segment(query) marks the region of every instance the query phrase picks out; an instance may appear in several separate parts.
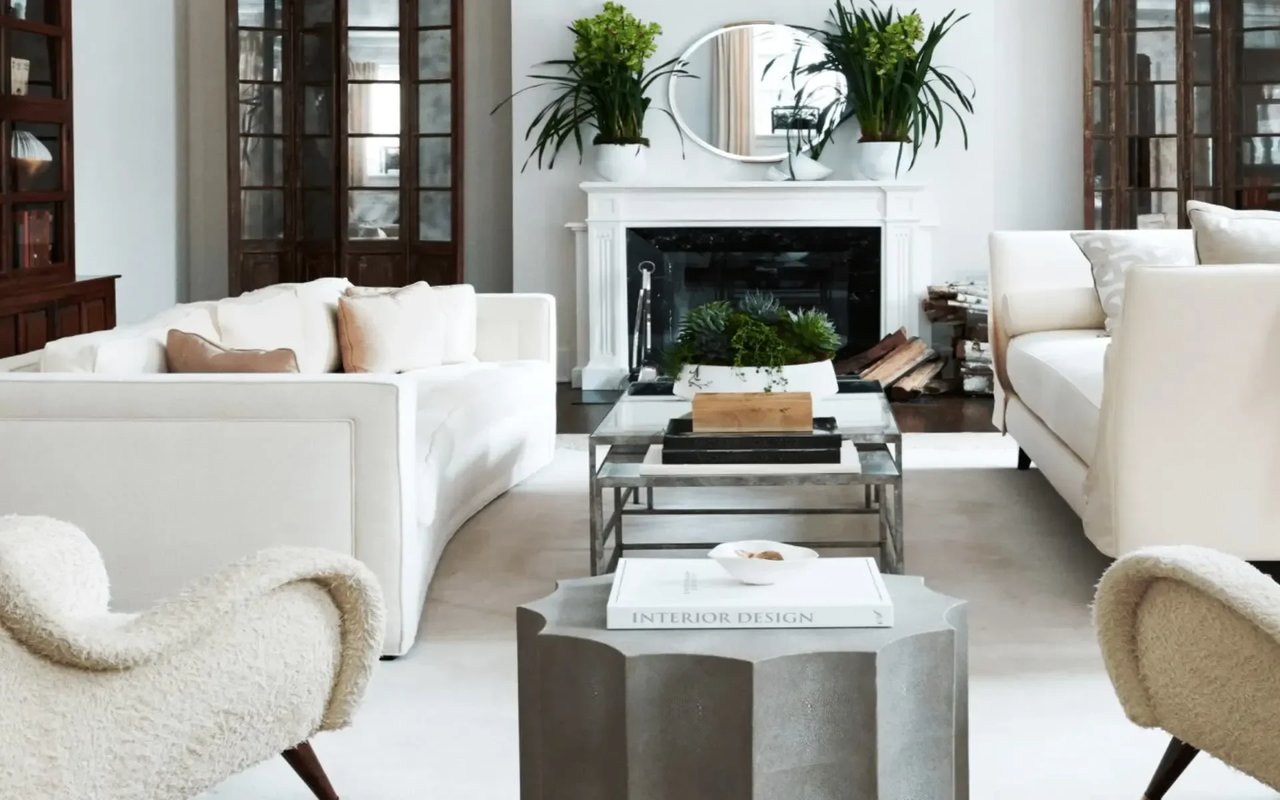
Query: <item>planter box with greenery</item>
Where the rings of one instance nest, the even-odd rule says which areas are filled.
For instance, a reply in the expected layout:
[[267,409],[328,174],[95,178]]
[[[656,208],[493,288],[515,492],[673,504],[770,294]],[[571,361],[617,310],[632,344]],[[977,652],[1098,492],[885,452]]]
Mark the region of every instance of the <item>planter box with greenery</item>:
[[826,314],[815,309],[796,312],[782,308],[774,296],[763,293],[750,293],[735,306],[727,301],[716,301],[693,308],[683,321],[676,342],[666,353],[666,370],[676,381],[675,394],[687,398],[699,392],[736,392],[771,391],[810,392],[816,399],[836,394],[838,387],[831,359],[844,343]]

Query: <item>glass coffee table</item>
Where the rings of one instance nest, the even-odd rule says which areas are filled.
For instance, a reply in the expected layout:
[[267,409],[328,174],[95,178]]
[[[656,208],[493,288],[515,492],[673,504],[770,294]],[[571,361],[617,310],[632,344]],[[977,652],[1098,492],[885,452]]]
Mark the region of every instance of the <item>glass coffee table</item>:
[[[781,472],[776,474],[696,475],[642,475],[641,466],[650,447],[661,443],[669,420],[691,413],[691,403],[679,399],[623,396],[589,438],[590,552],[591,576],[612,572],[625,551],[710,549],[720,542],[627,542],[624,537],[624,519],[633,516],[762,515],[875,515],[878,519],[878,540],[851,540],[793,541],[788,543],[818,549],[878,549],[882,571],[900,575],[904,569],[903,550],[902,435],[885,395],[879,392],[843,394],[814,403],[814,417],[835,417],[841,438],[855,445],[861,468],[859,473]],[[774,508],[655,508],[655,488],[741,487],[783,487],[832,486],[850,488],[849,503],[838,506]],[[606,516],[605,492],[613,492],[613,506]],[[754,535],[741,538],[768,538]]]

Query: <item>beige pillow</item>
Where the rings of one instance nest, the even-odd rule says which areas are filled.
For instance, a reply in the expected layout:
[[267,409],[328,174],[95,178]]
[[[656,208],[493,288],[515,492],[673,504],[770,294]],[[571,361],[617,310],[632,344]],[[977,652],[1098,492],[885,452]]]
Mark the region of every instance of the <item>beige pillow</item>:
[[439,296],[424,281],[401,289],[375,293],[364,292],[339,298],[338,311],[339,342],[345,371],[349,373],[396,373],[436,366],[443,364],[443,318]]
[[[442,348],[442,363],[447,364],[475,362],[477,343],[477,309],[475,288],[466,284],[430,287],[438,295],[443,339]],[[395,292],[396,288],[387,288],[352,286],[345,291],[348,297],[370,296]]]
[[1105,315],[1105,328],[1108,333],[1113,333],[1121,315],[1123,303],[1125,278],[1127,271],[1135,267],[1166,267],[1193,266],[1197,263],[1194,243],[1192,239],[1173,236],[1167,231],[1121,230],[1074,233],[1072,238],[1091,264],[1095,287]]
[[166,339],[166,359],[169,372],[174,373],[299,373],[296,354],[290,349],[264,350],[239,350],[222,347],[199,335],[174,329],[168,332]]
[[1263,210],[1250,210],[1240,211],[1199,201],[1189,201],[1186,209],[1195,233],[1200,263],[1211,265],[1236,264],[1280,264],[1280,213]]

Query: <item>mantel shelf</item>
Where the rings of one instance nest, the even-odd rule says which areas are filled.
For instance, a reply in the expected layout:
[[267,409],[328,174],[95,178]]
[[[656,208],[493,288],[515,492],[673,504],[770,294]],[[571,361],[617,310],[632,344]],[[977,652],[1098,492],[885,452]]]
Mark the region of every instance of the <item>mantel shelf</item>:
[[821,191],[875,190],[924,191],[927,187],[924,183],[903,181],[867,181],[850,180],[846,181],[701,181],[679,182],[618,182],[590,181],[580,184],[581,189],[587,193],[606,192],[656,192],[712,190],[790,191],[798,189]]

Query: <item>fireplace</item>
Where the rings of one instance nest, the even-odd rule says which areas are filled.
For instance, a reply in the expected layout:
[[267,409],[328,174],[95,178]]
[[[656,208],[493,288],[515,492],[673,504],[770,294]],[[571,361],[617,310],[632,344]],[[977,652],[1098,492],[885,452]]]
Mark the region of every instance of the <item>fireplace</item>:
[[[640,361],[652,363],[674,342],[680,324],[690,308],[715,300],[736,300],[748,292],[761,291],[774,295],[785,308],[796,310],[815,308],[825,311],[848,342],[842,354],[861,352],[881,339],[881,229],[866,227],[639,227],[626,230],[628,329],[635,337],[637,305],[645,271],[651,272],[650,326],[640,326]],[[629,353],[638,352],[633,341]]]
[[829,312],[855,351],[902,327],[913,335],[922,328],[921,300],[930,279],[935,211],[932,195],[920,184],[854,181],[780,182],[733,182],[644,184],[585,183],[587,218],[569,225],[575,236],[576,269],[575,282],[576,308],[561,313],[562,330],[576,330],[574,351],[562,353],[576,363],[571,377],[585,389],[616,389],[626,381],[631,362],[635,293],[641,262],[653,261],[658,301],[654,316],[655,352],[673,336],[687,308],[718,297],[731,298],[753,288],[772,292],[789,307],[821,307]]

